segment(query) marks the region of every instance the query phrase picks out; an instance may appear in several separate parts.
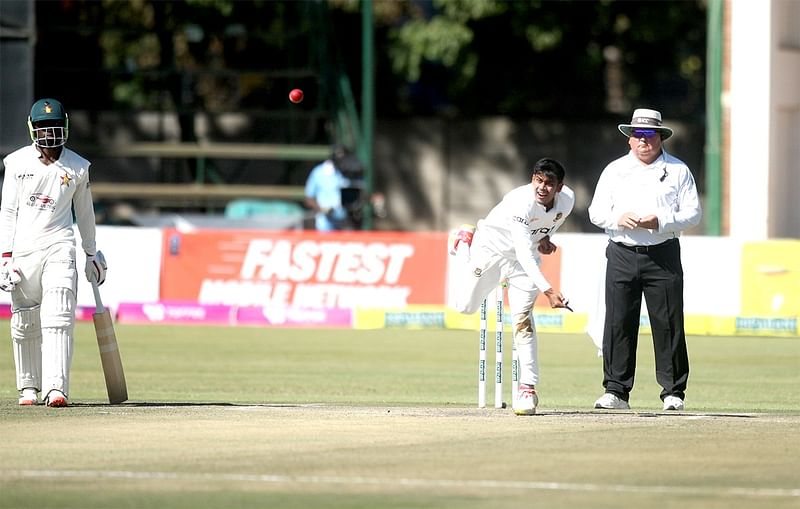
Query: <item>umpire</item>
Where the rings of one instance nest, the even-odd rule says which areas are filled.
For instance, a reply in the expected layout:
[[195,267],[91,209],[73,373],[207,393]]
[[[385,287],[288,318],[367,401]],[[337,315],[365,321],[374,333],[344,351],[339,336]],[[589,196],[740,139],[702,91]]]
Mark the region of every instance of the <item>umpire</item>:
[[665,410],[683,410],[689,367],[684,326],[683,275],[678,236],[682,231],[698,224],[702,213],[694,178],[686,164],[665,151],[662,145],[674,132],[662,124],[661,112],[650,109],[635,109],[630,124],[620,124],[618,128],[628,139],[629,153],[607,165],[598,181],[589,211],[590,220],[608,234],[610,240],[606,252],[607,264],[605,284],[605,316],[603,346],[604,393],[595,403],[595,408],[629,409],[629,396],[634,384],[641,301],[644,294],[650,321],[655,353],[656,379],[663,389],[660,396]]

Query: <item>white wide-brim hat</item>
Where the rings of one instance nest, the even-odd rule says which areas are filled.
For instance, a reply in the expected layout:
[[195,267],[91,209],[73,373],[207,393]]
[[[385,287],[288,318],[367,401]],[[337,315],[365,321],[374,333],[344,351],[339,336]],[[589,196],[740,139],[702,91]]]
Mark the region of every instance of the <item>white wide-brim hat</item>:
[[631,137],[631,131],[636,128],[645,129],[652,129],[660,132],[661,139],[665,140],[673,135],[673,129],[662,125],[662,117],[660,112],[652,109],[636,109],[633,113],[631,123],[618,125],[619,131],[627,137]]

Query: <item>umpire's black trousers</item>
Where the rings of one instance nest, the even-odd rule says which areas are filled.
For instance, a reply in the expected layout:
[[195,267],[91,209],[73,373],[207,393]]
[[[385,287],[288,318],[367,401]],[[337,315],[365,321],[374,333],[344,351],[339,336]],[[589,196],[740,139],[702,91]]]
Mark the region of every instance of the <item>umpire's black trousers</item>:
[[606,310],[603,345],[604,388],[627,402],[634,383],[642,293],[645,298],[651,326],[655,354],[656,380],[662,388],[661,399],[672,394],[683,399],[688,379],[689,367],[684,324],[683,279],[679,240],[673,239],[660,244],[646,247],[642,246],[630,247],[610,241],[606,250],[607,264],[605,287]]

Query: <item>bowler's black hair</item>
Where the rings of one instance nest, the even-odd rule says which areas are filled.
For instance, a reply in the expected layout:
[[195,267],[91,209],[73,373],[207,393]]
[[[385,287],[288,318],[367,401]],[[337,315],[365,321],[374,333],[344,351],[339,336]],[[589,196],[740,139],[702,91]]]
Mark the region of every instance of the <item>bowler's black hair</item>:
[[541,174],[549,178],[554,178],[558,183],[562,183],[566,173],[563,165],[557,160],[550,158],[542,158],[535,163],[532,171],[532,175]]

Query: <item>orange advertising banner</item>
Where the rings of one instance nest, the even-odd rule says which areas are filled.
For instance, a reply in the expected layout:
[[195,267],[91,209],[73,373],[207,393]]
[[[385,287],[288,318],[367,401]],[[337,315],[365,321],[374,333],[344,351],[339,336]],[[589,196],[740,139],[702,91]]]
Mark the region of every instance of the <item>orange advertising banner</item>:
[[397,308],[422,304],[444,305],[446,264],[446,233],[366,232],[346,232],[209,230],[183,232],[167,228],[164,232],[164,243],[161,279],[161,300],[194,302],[211,305],[323,308]]
[[[327,232],[303,231],[275,232],[232,230],[201,230],[187,233],[167,228],[164,233],[160,300],[191,302],[207,305],[249,306],[305,308],[404,308],[410,305],[444,305],[446,292],[447,233],[365,232]],[[556,289],[560,289],[561,249],[543,258],[542,272]],[[540,295],[535,306],[550,308],[547,299]]]

